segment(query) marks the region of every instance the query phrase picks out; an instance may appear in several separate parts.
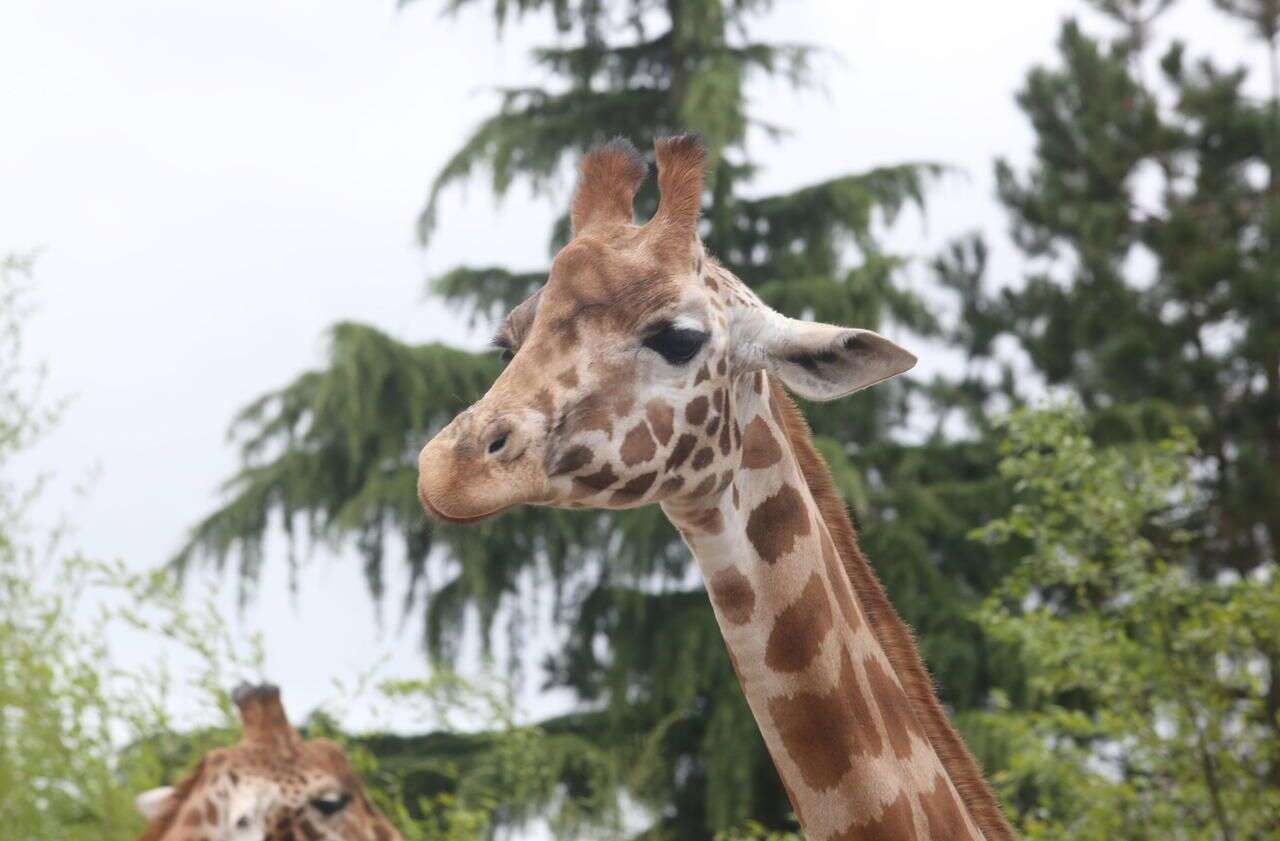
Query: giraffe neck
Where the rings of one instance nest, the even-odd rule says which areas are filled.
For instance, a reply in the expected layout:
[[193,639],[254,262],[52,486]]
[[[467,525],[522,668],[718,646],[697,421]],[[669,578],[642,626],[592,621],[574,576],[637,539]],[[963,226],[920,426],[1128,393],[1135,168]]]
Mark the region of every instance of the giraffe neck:
[[956,787],[913,703],[873,622],[880,618],[863,603],[861,586],[856,590],[835,541],[843,536],[815,495],[800,459],[813,456],[811,443],[794,440],[793,405],[760,374],[740,377],[733,388],[733,414],[741,428],[742,459],[731,486],[715,498],[692,504],[664,503],[664,511],[681,532],[697,559],[739,681],[807,837],[813,841],[976,841],[985,837]]

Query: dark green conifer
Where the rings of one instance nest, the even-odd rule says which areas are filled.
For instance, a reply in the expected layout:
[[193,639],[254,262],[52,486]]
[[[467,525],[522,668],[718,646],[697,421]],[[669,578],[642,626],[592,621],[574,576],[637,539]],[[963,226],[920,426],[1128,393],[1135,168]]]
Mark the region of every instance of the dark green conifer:
[[[1147,423],[1187,422],[1196,430],[1205,460],[1200,478],[1206,497],[1206,541],[1201,573],[1248,575],[1280,558],[1280,238],[1280,69],[1254,94],[1247,69],[1195,56],[1193,46],[1173,41],[1160,51],[1156,75],[1145,68],[1156,47],[1157,17],[1170,3],[1110,0],[1098,3],[1122,24],[1121,36],[1108,43],[1069,21],[1060,35],[1061,67],[1032,71],[1018,101],[1036,129],[1036,156],[1025,174],[1002,162],[997,167],[1000,197],[1011,212],[1014,238],[1031,268],[1024,286],[987,303],[1048,383],[1069,386],[1092,411],[1141,406]],[[1215,5],[1244,23],[1260,41],[1259,50],[1276,69],[1280,6],[1271,0],[1215,0]]]
[[[996,169],[1000,199],[1011,214],[1013,240],[1025,259],[1026,275],[995,295],[982,292],[982,243],[970,241],[939,262],[942,278],[963,298],[967,332],[957,336],[973,355],[991,359],[997,336],[1011,337],[1029,361],[1033,380],[1077,394],[1100,441],[1158,441],[1183,425],[1195,433],[1197,497],[1179,522],[1194,541],[1184,557],[1188,573],[1204,584],[1255,586],[1260,603],[1276,578],[1280,549],[1280,44],[1280,5],[1273,0],[1215,0],[1214,6],[1244,26],[1270,73],[1251,74],[1239,55],[1224,61],[1199,55],[1196,45],[1161,38],[1161,23],[1171,0],[1091,0],[1111,23],[1111,37],[1091,33],[1074,20],[1062,25],[1056,65],[1032,70],[1017,100],[1035,130],[1034,157],[1024,172],[1001,160]],[[1236,727],[1272,733],[1242,765],[1280,788],[1280,653],[1266,631],[1255,627],[1248,643],[1259,683],[1226,691],[1231,707],[1211,714],[1236,717]],[[1079,594],[1039,594],[1062,599],[1062,610],[1090,609]],[[972,398],[984,406],[989,395],[977,379]],[[1092,699],[1082,696],[1055,702],[1087,707]]]

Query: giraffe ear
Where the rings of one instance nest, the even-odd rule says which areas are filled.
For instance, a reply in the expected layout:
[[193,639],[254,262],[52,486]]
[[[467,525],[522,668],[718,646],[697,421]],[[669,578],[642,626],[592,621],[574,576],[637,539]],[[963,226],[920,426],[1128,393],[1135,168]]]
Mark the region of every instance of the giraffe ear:
[[624,138],[617,138],[591,150],[581,161],[579,181],[571,204],[570,219],[573,234],[577,235],[585,229],[599,224],[614,225],[627,224],[634,221],[634,197],[646,174],[647,166],[635,147]]
[[911,369],[917,361],[916,356],[874,331],[795,320],[763,307],[750,309],[743,317],[746,323],[735,326],[748,338],[738,341],[744,348],[745,368],[762,367],[778,378],[793,393],[810,400],[823,401],[839,398],[871,386]]
[[164,786],[140,793],[135,797],[134,804],[139,813],[148,821],[154,821],[169,808],[174,794],[174,788],[170,786]]

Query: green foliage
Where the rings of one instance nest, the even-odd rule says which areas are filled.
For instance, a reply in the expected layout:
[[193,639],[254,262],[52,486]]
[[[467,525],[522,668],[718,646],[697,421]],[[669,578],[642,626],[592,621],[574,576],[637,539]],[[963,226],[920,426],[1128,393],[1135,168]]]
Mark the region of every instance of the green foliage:
[[1280,582],[1273,576],[1233,576],[1207,582],[1194,574],[1202,540],[1184,526],[1197,504],[1190,436],[1184,432],[1158,443],[1103,447],[1089,433],[1080,408],[1015,413],[1009,421],[1000,472],[1017,490],[1011,511],[975,533],[986,544],[1020,546],[1024,558],[983,606],[982,622],[991,635],[1015,648],[1026,670],[1030,705],[1023,711],[1000,706],[982,717],[1007,750],[1006,767],[995,779],[1017,809],[1028,839],[1265,839],[1280,825],[1280,794],[1272,780],[1278,752],[1267,710],[1268,665],[1280,649]]
[[[15,838],[132,839],[143,825],[132,803],[137,793],[175,780],[205,749],[228,742],[232,717],[225,694],[231,679],[223,622],[214,614],[190,610],[170,581],[158,576],[130,574],[122,566],[97,563],[75,555],[50,557],[24,548],[0,553],[0,786],[0,819]],[[167,667],[126,667],[105,641],[126,635],[162,646],[195,663],[195,673],[181,681],[185,697],[200,696],[224,724],[193,739],[179,735],[169,714],[176,679]]]
[[21,336],[31,259],[10,257],[0,262],[0,823],[7,838],[130,839],[142,828],[132,802],[134,795],[175,776],[189,760],[172,735],[172,723],[165,712],[173,675],[163,664],[126,671],[105,640],[136,633],[167,642],[198,664],[190,683],[221,702],[225,721],[228,653],[233,646],[216,617],[187,609],[175,587],[162,576],[129,574],[122,566],[94,561],[63,549],[64,531],[44,532],[32,523],[31,506],[40,497],[41,483],[23,484],[16,477],[16,462],[56,421],[59,408],[42,398],[43,372],[25,361]]
[[804,841],[798,831],[782,831],[772,830],[754,821],[748,821],[739,827],[719,832],[715,835],[715,841]]
[[[1161,2],[1097,3],[1120,27],[1110,42],[1069,21],[1062,28],[1057,66],[1034,69],[1017,99],[1037,133],[1034,159],[1022,174],[1003,161],[996,168],[1001,197],[1013,216],[1015,242],[1027,257],[1026,283],[991,297],[981,292],[981,246],[961,247],[939,265],[977,325],[962,337],[973,355],[991,359],[997,336],[1011,337],[1046,381],[1078,396],[1097,443],[1141,445],[1190,429],[1197,451],[1188,491],[1166,474],[1147,474],[1148,487],[1101,475],[1094,527],[1049,519],[1031,538],[1043,549],[1097,560],[1066,570],[1040,564],[1064,615],[1038,613],[999,628],[1015,635],[1030,682],[1001,722],[1023,728],[1011,759],[1027,824],[1048,835],[1256,839],[1275,827],[1280,775],[1280,653],[1271,634],[1280,546],[1280,228],[1280,55],[1275,37],[1276,4],[1270,0],[1225,0],[1214,5],[1246,23],[1273,69],[1263,98],[1250,94],[1248,70],[1194,55],[1186,42],[1158,43]],[[1175,531],[1156,499],[1161,487],[1183,493]],[[1109,611],[1088,601],[1094,589],[1116,595]],[[1015,710],[1034,700],[1045,713],[1025,720]],[[1120,470],[1119,463],[1098,457],[1101,472]],[[1054,505],[1083,504],[1068,494]]]
[[406,831],[407,841],[445,841],[491,837],[500,826],[523,828],[536,819],[545,819],[557,838],[617,836],[621,822],[615,791],[626,766],[622,755],[597,739],[598,729],[582,719],[563,718],[532,726],[517,722],[509,693],[478,685],[447,671],[437,671],[429,680],[397,680],[382,685],[381,695],[401,710],[417,710],[441,729],[425,736],[372,736],[356,741],[374,761],[366,776],[376,788],[375,799]]
[[[502,679],[473,682],[444,669],[424,679],[380,679],[370,672],[314,713],[298,728],[304,738],[327,738],[339,743],[364,781],[371,800],[398,827],[406,841],[471,841],[496,837],[503,826],[521,832],[539,823],[560,838],[607,838],[619,835],[621,819],[614,791],[618,776],[627,766],[613,746],[600,741],[602,730],[590,715],[570,715],[533,725],[517,721],[510,684]],[[393,706],[399,718],[410,712],[432,729],[425,734],[351,733],[329,710]],[[206,737],[198,732],[187,736],[193,740]]]

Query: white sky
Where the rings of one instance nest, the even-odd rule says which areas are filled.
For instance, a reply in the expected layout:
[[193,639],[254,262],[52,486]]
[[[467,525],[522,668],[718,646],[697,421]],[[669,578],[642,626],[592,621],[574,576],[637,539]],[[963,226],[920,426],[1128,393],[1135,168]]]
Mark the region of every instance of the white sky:
[[[431,250],[415,245],[412,226],[431,177],[470,129],[496,106],[491,87],[529,81],[528,47],[547,38],[545,25],[518,25],[496,42],[487,11],[442,21],[432,0],[395,12],[393,1],[220,0],[4,1],[0,13],[0,253],[41,247],[30,352],[51,364],[53,391],[75,398],[63,424],[31,460],[69,485],[101,469],[89,498],[73,503],[78,542],[88,553],[147,569],[168,559],[190,526],[217,504],[217,487],[237,466],[224,434],[236,409],[323,359],[325,330],[342,318],[370,322],[404,340],[473,340],[456,317],[423,298],[424,278],[460,263],[544,266],[548,227],[566,199],[534,201],[519,191],[495,207],[482,180],[449,194]],[[941,160],[966,172],[934,189],[927,225],[908,217],[893,239],[902,251],[928,256],[957,234],[980,229],[999,242],[1007,225],[993,197],[992,158],[1027,159],[1032,135],[1012,99],[1030,65],[1051,60],[1060,19],[1085,7],[1079,0],[812,0],[784,3],[755,31],[774,39],[822,44],[839,57],[826,64],[827,93],[795,97],[776,85],[751,88],[756,116],[791,127],[794,135],[778,144],[754,143],[761,193],[786,190],[839,173],[908,160]],[[235,620],[239,629],[264,632],[269,677],[282,685],[295,716],[334,695],[333,682],[387,658],[386,675],[421,673],[417,624],[396,630],[399,571],[393,569],[386,626],[379,630],[354,556],[320,557],[304,571],[299,600],[289,599],[282,556],[270,565],[256,602]],[[1203,0],[1185,0],[1163,31],[1194,33],[1197,48],[1257,65],[1262,54]],[[193,591],[220,587],[229,618],[235,616],[232,580],[197,574]],[[48,511],[69,509],[73,498],[58,490]],[[996,281],[1011,280],[1014,262],[999,259]],[[554,702],[528,695],[529,710],[548,711]],[[156,656],[146,646],[121,652],[126,659]]]

